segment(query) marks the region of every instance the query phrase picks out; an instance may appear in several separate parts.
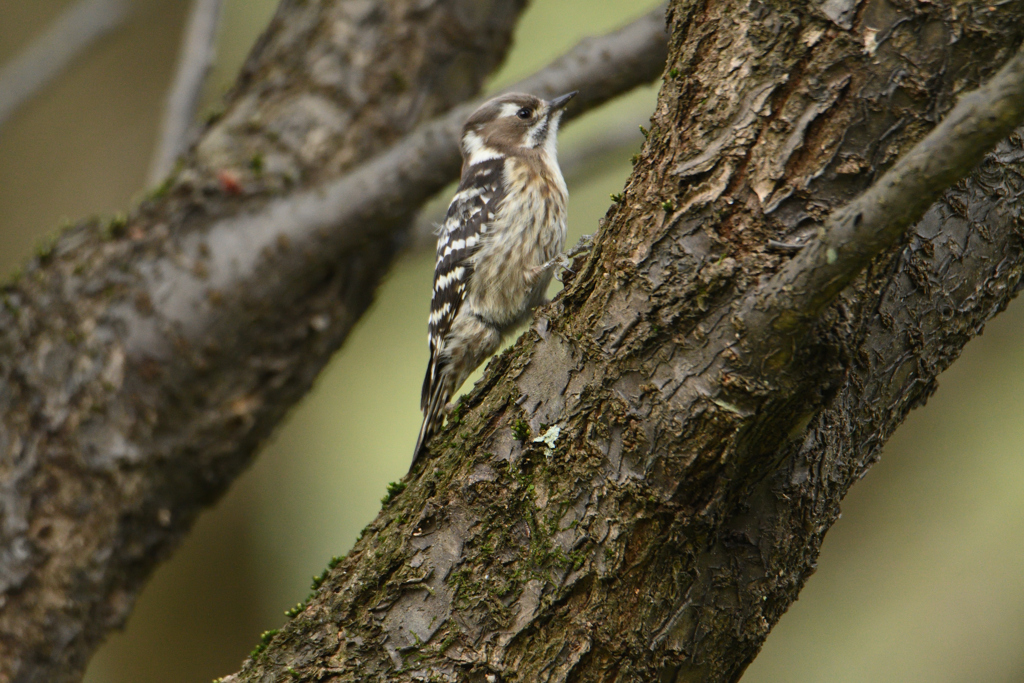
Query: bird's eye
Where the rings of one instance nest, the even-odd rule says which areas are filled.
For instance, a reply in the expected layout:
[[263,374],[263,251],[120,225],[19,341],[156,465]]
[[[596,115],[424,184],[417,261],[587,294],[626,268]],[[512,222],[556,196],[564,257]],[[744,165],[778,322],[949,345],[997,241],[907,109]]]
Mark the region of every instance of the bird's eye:
[[530,118],[533,113],[531,109],[527,107],[522,107],[524,108],[519,109],[516,115],[521,119],[526,119]]

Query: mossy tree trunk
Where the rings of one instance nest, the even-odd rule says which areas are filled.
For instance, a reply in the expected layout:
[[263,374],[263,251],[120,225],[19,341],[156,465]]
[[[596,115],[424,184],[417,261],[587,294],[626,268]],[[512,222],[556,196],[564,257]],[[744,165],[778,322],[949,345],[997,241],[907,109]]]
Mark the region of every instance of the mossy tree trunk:
[[814,569],[822,538],[837,517],[842,496],[872,463],[896,426],[936,388],[936,376],[1016,293],[1024,264],[1020,231],[1021,139],[1014,136],[932,207],[901,244],[879,255],[799,339],[777,335],[773,325],[743,327],[739,304],[794,256],[784,245],[815,240],[826,217],[867,188],[949,110],[958,95],[992,74],[1020,42],[1024,6],[867,1],[826,3],[677,0],[670,5],[670,57],[652,126],[631,178],[563,292],[510,351],[497,358],[441,436],[347,557],[337,562],[306,605],[231,680],[428,681],[728,681],[737,680]]

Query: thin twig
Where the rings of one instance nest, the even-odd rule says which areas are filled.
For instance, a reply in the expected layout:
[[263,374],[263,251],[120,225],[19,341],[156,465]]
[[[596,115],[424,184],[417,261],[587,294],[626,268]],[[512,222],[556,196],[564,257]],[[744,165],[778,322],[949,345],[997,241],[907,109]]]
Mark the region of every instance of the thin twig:
[[20,54],[0,69],[0,127],[4,124],[14,111],[41,89],[93,43],[121,25],[127,17],[128,7],[126,0],[81,0],[61,15]]
[[222,0],[194,0],[184,33],[175,76],[169,92],[159,138],[149,173],[147,185],[155,185],[170,173],[177,158],[187,147],[187,133],[194,119],[202,89],[209,71],[214,62],[216,50],[216,39]]

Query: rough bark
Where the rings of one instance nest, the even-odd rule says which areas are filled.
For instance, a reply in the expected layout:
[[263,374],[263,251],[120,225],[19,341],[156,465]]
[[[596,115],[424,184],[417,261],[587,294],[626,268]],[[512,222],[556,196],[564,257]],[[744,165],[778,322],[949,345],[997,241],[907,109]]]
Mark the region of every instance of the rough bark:
[[1024,186],[1024,140],[1015,135],[933,206],[902,242],[881,254],[816,318],[814,327],[795,344],[765,324],[742,328],[741,304],[782,269],[793,253],[769,246],[815,239],[827,216],[864,190],[935,125],[960,93],[987,78],[1021,41],[1024,4],[893,3],[888,0],[823,4],[675,1],[669,6],[672,34],[666,78],[646,146],[623,196],[611,209],[593,247],[563,292],[510,351],[498,358],[431,447],[435,456],[416,467],[347,557],[336,562],[309,600],[279,632],[271,633],[232,681],[732,681],[738,678],[813,570],[822,538],[838,514],[840,501],[902,419],[934,391],[937,375],[1017,292],[1024,268],[1019,195]]
[[[521,0],[365,3],[360,0],[285,1],[248,61],[223,115],[209,126],[176,173],[128,216],[80,223],[43,248],[24,273],[0,292],[0,681],[77,681],[90,653],[109,629],[122,624],[147,574],[175,545],[202,507],[216,499],[248,462],[259,443],[305,391],[367,306],[421,203],[458,173],[457,129],[466,113],[451,108],[474,94],[505,53],[516,17],[525,3]],[[589,40],[521,85],[542,92],[587,87],[576,114],[656,77],[665,61],[666,38],[662,13],[604,38]]]

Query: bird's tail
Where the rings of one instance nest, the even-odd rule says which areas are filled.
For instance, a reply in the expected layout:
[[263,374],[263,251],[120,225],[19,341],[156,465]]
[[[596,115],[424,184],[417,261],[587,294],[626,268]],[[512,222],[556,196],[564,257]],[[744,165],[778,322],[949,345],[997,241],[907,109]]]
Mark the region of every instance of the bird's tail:
[[[444,410],[449,398],[444,388],[445,383],[438,378],[433,378],[433,386],[427,386],[421,406],[424,414],[423,421],[415,448],[411,465],[415,465],[430,439],[439,430],[444,418]],[[431,378],[428,369],[428,382]]]

